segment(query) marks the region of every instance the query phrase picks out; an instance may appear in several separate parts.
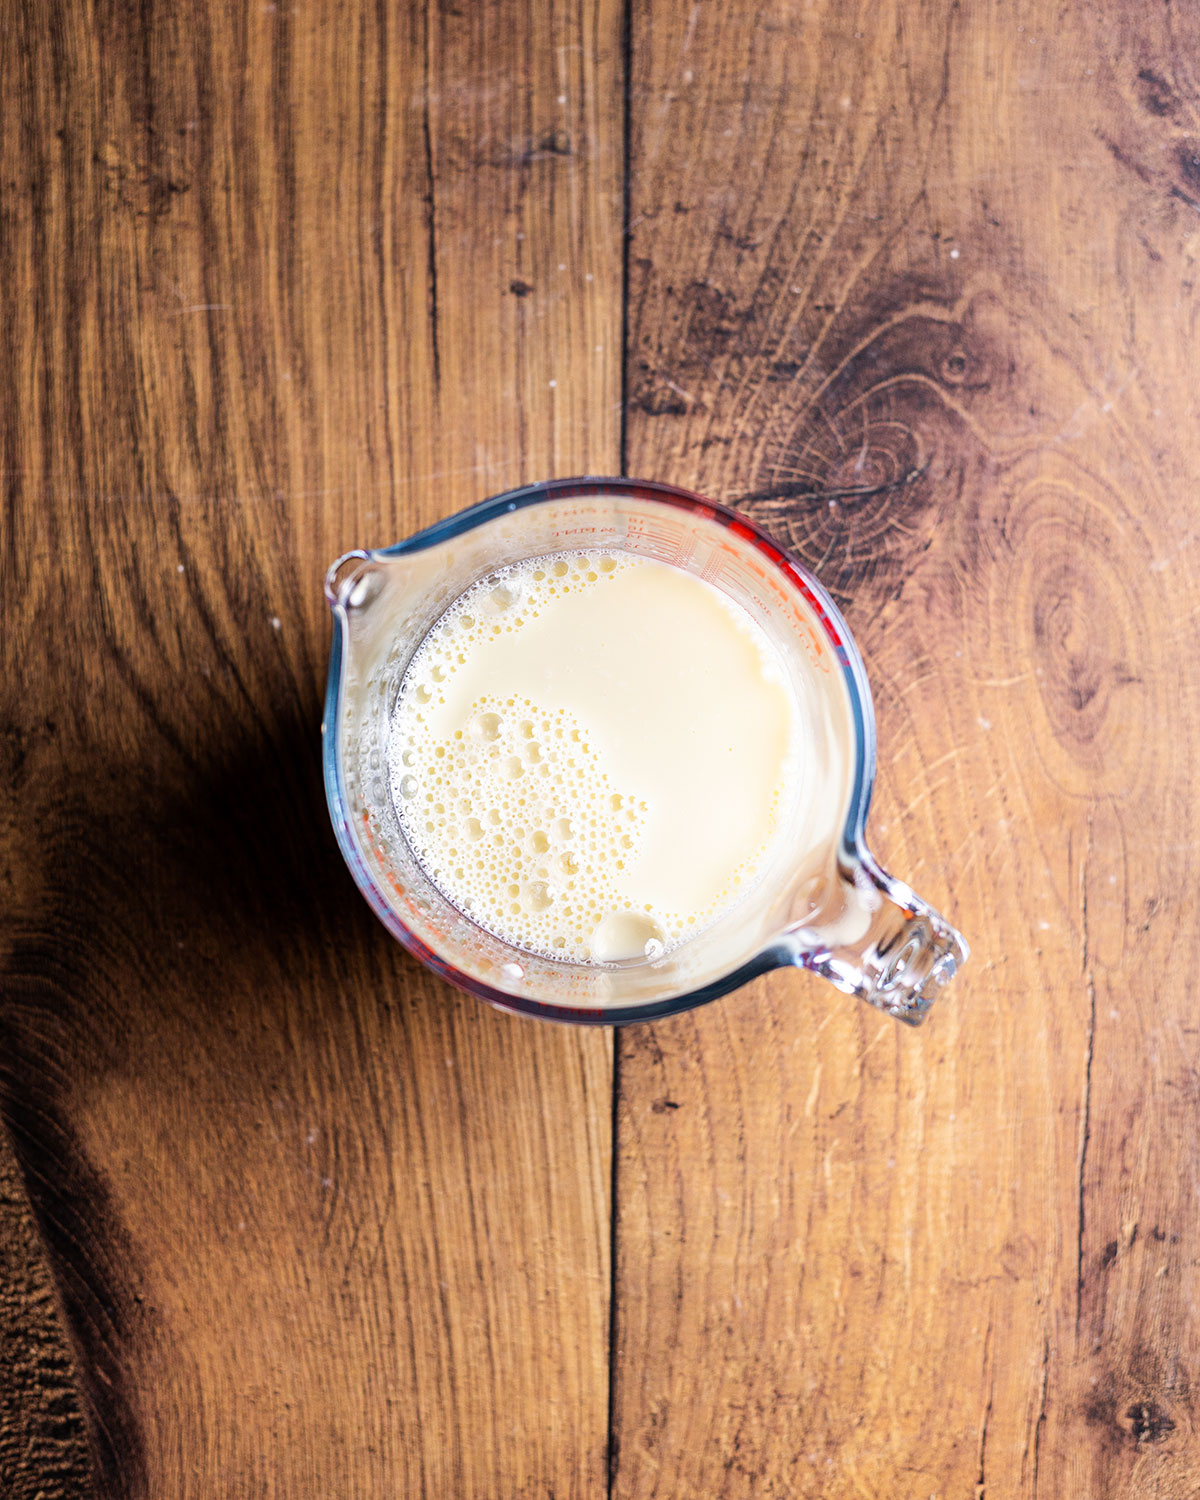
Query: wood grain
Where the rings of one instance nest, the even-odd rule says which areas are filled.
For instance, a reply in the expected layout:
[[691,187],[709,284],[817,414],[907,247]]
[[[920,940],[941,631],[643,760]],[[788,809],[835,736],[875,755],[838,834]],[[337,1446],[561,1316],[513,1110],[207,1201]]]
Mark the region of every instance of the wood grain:
[[[1197,1491],[1199,1055],[1187,957],[1196,938],[1197,578],[1195,363],[1200,206],[1200,28],[1194,8],[1110,0],[1064,10],[1035,3],[634,0],[466,5],[13,0],[0,27],[0,584],[0,1106],[0,1486],[16,1500],[320,1495],[957,1500],[1191,1496]],[[877,853],[964,927],[975,956],[923,1031],[909,1034],[802,975],[778,975],[701,1012],[619,1036],[615,1203],[610,1203],[611,1041],[492,1016],[405,961],[374,925],[342,869],[323,813],[316,739],[328,628],[318,585],[327,561],[526,479],[620,466],[694,487],[741,506],[800,552],[843,602],[868,659],[880,720]]]
[[[607,1438],[610,1044],[605,1035],[513,1024],[435,983],[390,944],[353,890],[328,831],[316,758],[328,623],[319,585],[326,564],[348,546],[386,543],[482,494],[546,474],[613,469],[619,461],[622,90],[619,10],[611,2],[492,7],[89,2],[10,5],[0,37],[3,174],[3,597],[3,1108],[34,1215],[7,1214],[3,1252],[25,1265],[30,1222],[49,1260],[80,1385],[56,1441],[0,1440],[12,1493],[115,1496],[592,1495],[603,1482]],[[22,1301],[52,1348],[55,1309]],[[88,1432],[91,1478],[78,1468],[80,1429]]]
[[1200,232],[1200,41],[1194,9],[1110,3],[1083,8],[930,4],[698,6],[651,2],[633,10],[627,464],[741,505],[798,549],[844,600],[875,684],[882,739],[874,836],[881,858],[962,923],[976,955],[923,1033],[907,1034],[802,976],[779,977],[697,1014],[621,1035],[614,1489],[620,1497],[1192,1496],[1197,1472],[1197,1029],[1187,955],[1195,939],[1196,567],[1195,284]]

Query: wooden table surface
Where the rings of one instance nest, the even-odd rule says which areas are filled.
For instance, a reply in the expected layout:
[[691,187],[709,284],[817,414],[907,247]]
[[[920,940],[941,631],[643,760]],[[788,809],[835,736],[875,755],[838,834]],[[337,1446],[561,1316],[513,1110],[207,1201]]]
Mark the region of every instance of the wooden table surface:
[[[9,0],[0,25],[0,461],[3,481],[0,775],[0,1490],[11,1500],[426,1497],[430,1500],[798,1500],[1079,1500],[1200,1495],[1200,1011],[1191,974],[1198,823],[1200,8],[1183,0],[853,0],[271,1]],[[961,925],[975,954],[923,1030],[911,1033],[803,974],[778,974],[699,1012],[614,1035],[509,1019],[439,984],[385,937],[340,864],[322,800],[318,731],[330,625],[320,586],[327,562],[526,480],[584,472],[664,478],[743,508],[797,550],[842,601],[868,661],[881,725],[880,779],[872,826],[879,857]]]

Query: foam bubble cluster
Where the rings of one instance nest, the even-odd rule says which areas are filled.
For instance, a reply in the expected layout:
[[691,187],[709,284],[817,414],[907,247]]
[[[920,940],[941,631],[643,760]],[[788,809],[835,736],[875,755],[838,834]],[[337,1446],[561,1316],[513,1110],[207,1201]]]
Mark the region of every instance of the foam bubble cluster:
[[445,738],[428,728],[429,709],[444,703],[444,687],[486,636],[519,630],[554,598],[599,585],[629,565],[624,555],[589,553],[559,554],[492,575],[460,598],[431,631],[405,673],[388,743],[393,798],[407,841],[431,879],[454,904],[504,940],[532,952],[575,961],[592,959],[591,938],[601,919],[619,903],[618,880],[640,850],[647,805],[630,790],[612,784],[586,731],[571,712],[521,699],[484,696],[475,699],[467,722]]

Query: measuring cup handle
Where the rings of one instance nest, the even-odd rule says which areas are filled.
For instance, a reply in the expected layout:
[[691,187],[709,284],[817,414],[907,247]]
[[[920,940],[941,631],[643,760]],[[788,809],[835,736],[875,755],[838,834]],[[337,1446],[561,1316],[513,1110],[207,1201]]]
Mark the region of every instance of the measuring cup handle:
[[919,1024],[940,992],[970,955],[966,941],[941,915],[903,883],[890,876],[865,852],[843,857],[831,897],[808,923],[790,930],[793,963],[824,976],[843,992],[857,995],[870,1004],[911,1025]]

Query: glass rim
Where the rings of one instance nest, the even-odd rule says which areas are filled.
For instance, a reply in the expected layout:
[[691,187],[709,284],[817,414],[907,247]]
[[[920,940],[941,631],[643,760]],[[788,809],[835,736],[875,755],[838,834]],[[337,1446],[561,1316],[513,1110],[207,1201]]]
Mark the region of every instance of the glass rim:
[[339,848],[359,889],[391,935],[415,958],[447,981],[502,1010],[568,1024],[602,1026],[658,1019],[704,1005],[772,970],[792,963],[792,950],[780,937],[730,972],[697,989],[665,999],[631,1006],[574,1007],[510,993],[465,973],[428,946],[403,921],[369,873],[351,830],[338,734],[343,679],[342,660],[349,615],[330,583],[345,558],[392,559],[429,549],[504,516],[548,501],[623,496],[676,509],[723,525],[766,557],[808,603],[829,643],[845,683],[855,732],[856,766],[839,846],[844,859],[861,859],[876,762],[876,737],[873,704],[864,663],[840,609],[817,577],[754,522],[729,507],[693,492],[659,481],[587,476],[537,482],[487,498],[385,548],[356,550],[335,561],[326,574],[325,593],[335,620],[322,726],[322,759],[326,797]]

